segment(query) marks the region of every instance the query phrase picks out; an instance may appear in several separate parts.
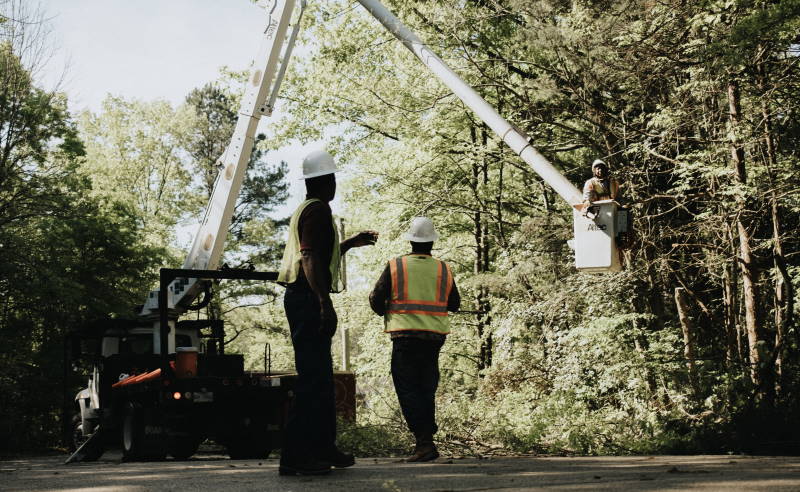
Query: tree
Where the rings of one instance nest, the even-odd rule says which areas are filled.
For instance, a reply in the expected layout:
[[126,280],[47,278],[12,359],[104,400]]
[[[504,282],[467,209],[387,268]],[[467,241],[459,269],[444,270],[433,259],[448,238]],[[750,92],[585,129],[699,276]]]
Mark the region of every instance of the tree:
[[0,11],[5,22],[17,25],[4,31],[0,42],[0,342],[4,348],[0,355],[0,392],[8,396],[0,412],[0,452],[16,452],[56,445],[60,438],[59,419],[65,407],[73,403],[58,396],[73,388],[73,381],[64,378],[64,338],[68,332],[97,317],[128,314],[134,302],[145,295],[142,286],[154,281],[151,260],[158,255],[144,244],[130,209],[108,197],[91,195],[91,176],[81,172],[85,151],[62,94],[42,89],[34,83],[31,73],[36,66],[27,50],[37,47],[37,16],[29,15],[14,2],[5,2],[0,7],[11,7],[10,11]]
[[127,205],[136,213],[139,227],[152,245],[171,246],[175,226],[196,209],[201,195],[190,179],[188,159],[182,145],[193,123],[192,113],[186,108],[175,109],[165,101],[144,102],[109,96],[103,102],[101,113],[95,114],[87,111],[80,115],[79,128],[87,153],[83,168],[92,177],[94,196],[108,196]]

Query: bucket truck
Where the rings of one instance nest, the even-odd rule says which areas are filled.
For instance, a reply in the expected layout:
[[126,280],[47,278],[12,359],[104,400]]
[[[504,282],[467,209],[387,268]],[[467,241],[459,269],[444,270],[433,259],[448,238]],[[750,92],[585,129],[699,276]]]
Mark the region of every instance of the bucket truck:
[[[217,163],[219,170],[208,205],[193,244],[181,269],[161,269],[159,290],[151,291],[135,320],[104,320],[73,336],[73,358],[90,358],[93,366],[89,384],[74,397],[77,408],[73,431],[76,450],[67,462],[98,459],[110,443],[120,443],[125,460],[162,459],[168,454],[177,459],[189,458],[207,436],[225,447],[232,458],[265,457],[273,449],[280,447],[280,436],[295,374],[275,373],[265,364],[265,373],[246,373],[241,355],[225,354],[224,325],[220,320],[178,320],[203,293],[208,294],[209,281],[217,279],[277,280],[277,273],[219,268],[224,243],[250,157],[260,119],[272,112],[305,8],[305,0],[297,10],[295,0],[279,0],[266,6],[268,16],[261,44],[238,114],[238,119],[230,142]],[[352,374],[338,374],[337,378],[338,400],[352,418],[354,406],[354,382]]]
[[[104,442],[119,438],[127,459],[191,456],[202,439],[209,436],[226,445],[232,457],[260,456],[278,445],[283,411],[290,394],[291,374],[245,374],[241,356],[224,354],[224,330],[220,321],[178,321],[214,279],[276,280],[277,273],[244,270],[218,269],[225,240],[261,117],[271,115],[307,3],[303,0],[290,33],[289,28],[297,0],[273,0],[264,2],[269,17],[231,141],[218,161],[219,171],[205,215],[181,269],[161,269],[159,290],[151,291],[136,321],[109,321],[88,331],[96,338],[97,359],[89,383],[75,398],[80,410],[74,429],[77,443],[84,441],[68,461],[96,459],[102,453]],[[582,194],[532,146],[530,139],[501,116],[426,45],[377,0],[358,0],[360,4],[394,35],[522,159],[573,208],[576,268],[590,273],[621,270],[615,239],[626,223],[617,219],[617,202],[595,202],[598,211],[592,219],[583,214]],[[348,399],[340,402],[344,408],[353,407],[353,376],[345,374],[336,385]],[[205,353],[196,354],[202,336],[207,338]]]

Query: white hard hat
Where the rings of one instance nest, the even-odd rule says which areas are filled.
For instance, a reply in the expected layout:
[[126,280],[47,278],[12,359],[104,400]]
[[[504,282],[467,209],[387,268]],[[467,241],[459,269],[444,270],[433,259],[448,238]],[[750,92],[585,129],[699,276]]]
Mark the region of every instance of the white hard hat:
[[600,159],[596,159],[593,163],[592,165],[592,169],[600,165],[603,165],[607,167],[607,168],[609,167],[604,161]]
[[426,217],[415,217],[412,221],[409,230],[405,235],[404,238],[409,241],[423,243],[436,241],[439,237],[431,220]]
[[323,150],[319,150],[309,153],[303,160],[302,166],[303,168],[303,175],[302,179],[308,179],[334,173],[338,171],[333,158],[329,153]]

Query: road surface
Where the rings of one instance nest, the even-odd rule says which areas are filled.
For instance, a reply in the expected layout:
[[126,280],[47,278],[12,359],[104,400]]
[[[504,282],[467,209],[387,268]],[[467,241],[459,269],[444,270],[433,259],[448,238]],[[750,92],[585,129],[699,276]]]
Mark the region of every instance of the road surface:
[[303,491],[441,491],[532,490],[599,491],[614,490],[675,491],[693,490],[712,491],[754,490],[763,491],[800,490],[800,457],[702,456],[566,457],[523,457],[443,459],[427,464],[403,463],[391,458],[361,458],[353,468],[335,471],[323,477],[279,477],[277,459],[232,461],[221,455],[205,455],[183,462],[123,463],[118,454],[107,454],[98,462],[63,465],[64,456],[55,456],[0,460],[0,491],[80,491],[105,492],[221,490],[227,492],[258,490]]

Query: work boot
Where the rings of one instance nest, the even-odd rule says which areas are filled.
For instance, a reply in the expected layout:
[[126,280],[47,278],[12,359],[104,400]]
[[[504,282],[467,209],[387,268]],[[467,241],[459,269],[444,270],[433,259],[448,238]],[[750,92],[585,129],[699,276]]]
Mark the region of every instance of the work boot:
[[331,452],[319,457],[320,462],[329,464],[330,466],[338,468],[344,468],[352,466],[356,463],[353,454],[340,451],[338,448],[334,448]]
[[405,459],[406,462],[424,462],[431,461],[439,457],[439,454],[433,442],[432,434],[429,433],[425,434],[420,433],[420,434],[415,433],[416,440],[416,444],[414,452],[411,456]]
[[331,465],[328,463],[313,459],[306,459],[308,460],[294,462],[288,461],[281,461],[279,468],[279,475],[284,476],[309,475],[321,475],[330,473],[331,469]]

